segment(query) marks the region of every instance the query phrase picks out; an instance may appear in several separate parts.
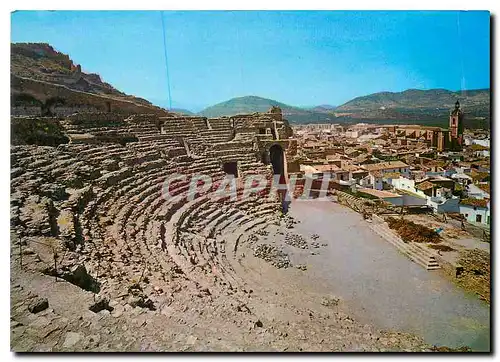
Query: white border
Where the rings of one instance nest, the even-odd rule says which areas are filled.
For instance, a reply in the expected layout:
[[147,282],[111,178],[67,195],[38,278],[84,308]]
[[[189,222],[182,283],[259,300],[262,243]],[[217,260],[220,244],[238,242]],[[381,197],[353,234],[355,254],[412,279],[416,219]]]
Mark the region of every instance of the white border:
[[[10,89],[9,85],[10,61],[10,12],[14,10],[57,10],[61,9],[74,10],[156,10],[160,9],[167,10],[221,10],[225,9],[234,10],[275,10],[279,9],[286,10],[306,9],[311,10],[455,10],[489,10],[494,14],[498,14],[499,1],[478,0],[453,0],[447,1],[423,0],[408,2],[394,0],[362,1],[353,0],[340,2],[311,0],[303,1],[283,0],[279,1],[259,0],[240,2],[225,0],[198,1],[194,0],[160,1],[143,0],[139,2],[109,1],[105,4],[101,1],[95,0],[88,0],[81,2],[74,2],[58,0],[41,1],[28,0],[7,3],[3,1],[0,22],[3,49],[1,79],[2,101],[1,144],[1,158],[4,171],[1,178],[2,194],[0,221],[3,239],[1,245],[4,262],[0,263],[2,279],[2,290],[7,293],[2,300],[1,312],[2,316],[2,351],[5,357],[10,360],[16,357],[10,351],[10,311],[8,294],[10,282],[8,277],[9,273],[9,216],[10,174],[7,170],[10,160],[9,140],[10,130],[9,124],[10,114]],[[433,360],[443,356],[420,355],[416,358],[425,358]],[[495,159],[499,159],[498,146],[494,146]],[[496,229],[495,235],[499,232],[495,213],[494,222]],[[498,124],[494,127],[495,133],[492,137],[497,138],[497,130],[500,126]],[[498,348],[498,334],[496,334],[494,344]],[[59,358],[69,360],[73,356],[67,355]],[[180,356],[164,356],[170,359],[178,359]],[[496,61],[492,66],[497,65],[496,51],[492,55]],[[259,359],[266,359],[272,356],[258,356]],[[499,190],[497,181],[495,176],[495,189]],[[495,27],[495,35],[498,31],[498,20]],[[497,84],[496,79],[492,79],[491,85]],[[496,287],[498,281],[495,274],[494,283]],[[106,358],[101,355],[93,358],[101,359]],[[499,100],[497,96],[491,102]],[[396,358],[407,358],[403,355]],[[479,355],[472,359],[480,359]],[[344,357],[333,355],[334,358]],[[379,357],[386,358],[387,354]],[[49,355],[45,358],[55,357]],[[359,356],[350,358],[363,358]]]

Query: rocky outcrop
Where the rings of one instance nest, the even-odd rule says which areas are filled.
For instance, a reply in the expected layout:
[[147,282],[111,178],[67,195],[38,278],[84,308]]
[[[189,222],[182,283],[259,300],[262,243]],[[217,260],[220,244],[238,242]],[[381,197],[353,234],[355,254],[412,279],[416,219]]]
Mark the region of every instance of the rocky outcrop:
[[48,308],[49,304],[47,298],[36,297],[36,298],[31,301],[28,307],[28,309],[30,312],[35,314],[40,312]]

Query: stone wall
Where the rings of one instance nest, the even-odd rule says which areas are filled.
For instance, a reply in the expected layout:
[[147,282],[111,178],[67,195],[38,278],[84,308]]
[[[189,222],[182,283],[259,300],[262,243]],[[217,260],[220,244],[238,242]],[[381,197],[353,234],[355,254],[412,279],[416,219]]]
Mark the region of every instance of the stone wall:
[[115,122],[120,121],[124,118],[118,114],[114,113],[102,112],[85,112],[83,113],[76,113],[69,116],[67,118],[70,122],[75,124],[79,123],[90,122],[94,122],[98,123],[103,122]]
[[14,116],[41,116],[41,107],[39,106],[32,106],[26,105],[28,106],[19,106],[11,107],[11,115]]
[[[72,90],[64,86],[49,83],[11,75],[11,93],[15,96],[20,94],[29,95],[42,103],[52,98],[60,98],[64,100],[64,107],[59,110],[64,114],[69,114],[72,108],[74,112],[79,112],[81,106],[94,108],[96,110],[107,112],[114,112],[127,115],[138,113],[152,113],[165,116],[169,114],[166,110],[153,106],[142,105],[129,101],[112,97],[107,97],[89,93]],[[54,106],[53,110],[54,112],[58,109]]]

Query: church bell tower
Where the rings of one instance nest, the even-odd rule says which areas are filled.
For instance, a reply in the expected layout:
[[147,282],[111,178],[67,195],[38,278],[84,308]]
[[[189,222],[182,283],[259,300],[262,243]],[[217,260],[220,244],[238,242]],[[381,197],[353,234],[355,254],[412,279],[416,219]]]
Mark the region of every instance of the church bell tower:
[[459,101],[457,100],[455,104],[455,108],[451,111],[449,121],[449,130],[451,149],[454,150],[461,150],[463,147],[463,117],[464,115],[462,110],[461,110]]

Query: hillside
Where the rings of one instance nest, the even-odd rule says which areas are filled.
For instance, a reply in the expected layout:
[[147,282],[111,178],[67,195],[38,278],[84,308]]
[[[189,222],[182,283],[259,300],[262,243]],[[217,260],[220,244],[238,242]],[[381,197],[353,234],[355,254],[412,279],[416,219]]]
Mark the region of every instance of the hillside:
[[229,100],[209,107],[198,113],[207,117],[212,117],[229,116],[239,114],[258,112],[266,112],[273,106],[281,107],[284,117],[292,123],[317,122],[327,122],[333,120],[333,116],[327,113],[314,111],[292,106],[270,99],[254,96],[246,96],[242,97],[233,98]]
[[207,108],[198,114],[208,117],[230,116],[243,113],[264,112],[273,106],[279,106],[283,111],[284,116],[292,123],[355,123],[359,122],[376,123],[409,123],[436,126],[447,127],[449,113],[458,98],[466,115],[465,120],[465,126],[469,128],[490,128],[490,89],[471,90],[463,92],[455,92],[443,89],[421,90],[410,89],[402,92],[382,92],[356,98],[340,106],[321,105],[311,108],[300,108],[269,99],[255,96],[249,96],[234,98]]
[[466,127],[489,127],[490,117],[490,89],[471,90],[462,92],[455,92],[443,89],[419,90],[411,89],[401,92],[382,92],[356,98],[338,107],[334,111],[337,117],[355,120],[389,120],[404,121],[435,122],[439,121],[446,122],[450,109],[453,109],[455,103],[458,99],[466,115]]
[[56,50],[50,45],[46,43],[11,43],[11,92],[13,96],[13,103],[17,105],[26,104],[26,100],[30,98],[32,103],[43,103],[48,95],[43,93],[42,88],[45,90],[50,89],[52,94],[56,94],[58,99],[67,104],[69,98],[75,105],[75,100],[80,93],[80,98],[92,99],[91,105],[100,108],[96,104],[114,101],[113,104],[129,106],[131,108],[136,107],[138,111],[147,112],[149,108],[156,113],[167,112],[144,99],[125,94],[102,80],[98,74],[82,72],[81,65],[75,64],[69,56]]
[[320,105],[314,107],[308,108],[308,110],[321,113],[330,113],[337,108],[335,107],[337,106],[327,105]]
[[337,111],[368,110],[376,110],[383,106],[387,108],[401,108],[420,109],[441,108],[448,109],[453,108],[455,102],[458,98],[463,106],[471,106],[484,105],[489,103],[489,89],[471,90],[463,92],[455,92],[443,89],[420,90],[414,89],[410,89],[402,92],[381,92],[355,98],[336,108]]
[[196,114],[186,109],[180,108],[173,108],[169,110],[171,111],[171,112],[183,115],[189,116],[193,116]]

